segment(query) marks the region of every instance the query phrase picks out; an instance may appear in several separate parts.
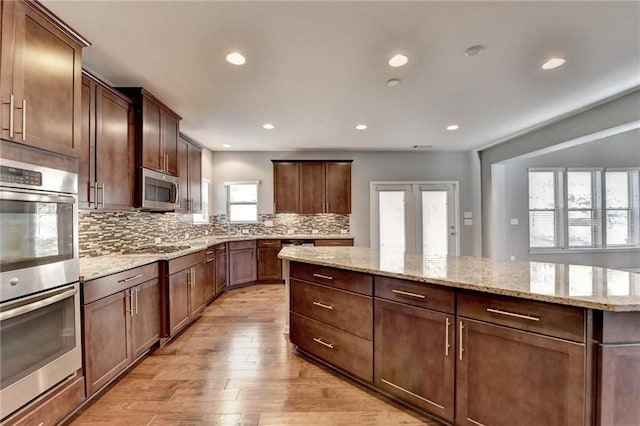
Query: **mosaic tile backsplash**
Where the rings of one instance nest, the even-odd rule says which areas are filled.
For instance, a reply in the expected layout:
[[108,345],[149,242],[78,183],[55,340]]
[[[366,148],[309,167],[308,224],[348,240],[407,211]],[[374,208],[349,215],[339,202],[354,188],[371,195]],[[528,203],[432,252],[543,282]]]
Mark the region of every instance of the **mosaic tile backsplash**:
[[189,214],[136,212],[112,212],[84,211],[80,210],[79,215],[80,222],[79,233],[80,257],[91,257],[113,253],[119,253],[125,250],[155,244],[156,238],[160,238],[161,244],[168,244],[182,242],[186,239],[215,235],[237,235],[248,229],[250,235],[277,235],[296,234],[300,235],[311,234],[316,231],[318,235],[333,235],[350,232],[349,215],[325,214],[306,215],[292,214],[267,214],[259,215],[259,222],[248,224],[228,224],[226,215],[211,215],[207,224],[193,223],[193,216]]

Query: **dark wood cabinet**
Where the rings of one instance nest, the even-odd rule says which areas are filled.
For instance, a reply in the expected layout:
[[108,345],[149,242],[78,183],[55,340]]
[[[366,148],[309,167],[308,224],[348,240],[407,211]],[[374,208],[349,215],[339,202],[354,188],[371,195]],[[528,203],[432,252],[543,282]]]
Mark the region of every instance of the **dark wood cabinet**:
[[172,337],[190,323],[203,311],[206,301],[205,292],[207,273],[205,259],[205,250],[200,251],[168,261],[168,274],[166,294],[167,299],[164,323],[166,327],[162,337]]
[[215,294],[218,295],[223,292],[227,284],[227,259],[227,246],[225,243],[214,245],[215,257]]
[[82,87],[81,82],[82,48],[90,44],[63,23],[39,3],[27,1],[3,1],[1,13],[0,84],[0,100],[3,104],[0,110],[1,134],[4,139],[75,157],[79,156],[81,132],[80,127]]
[[146,168],[176,176],[178,176],[178,146],[179,124],[181,117],[148,91],[139,87],[120,87],[116,88],[132,100],[134,108],[136,163],[136,168]]
[[215,249],[213,246],[208,248],[205,252],[205,264],[204,266],[205,270],[204,287],[204,291],[205,303],[209,303],[214,299],[216,295],[215,274],[215,268],[216,260]]
[[229,276],[228,285],[231,287],[249,284],[255,282],[257,278],[256,261],[256,240],[248,241],[237,241],[229,243]]
[[351,214],[351,160],[339,161],[317,161],[313,160],[289,161],[273,160],[274,170],[274,213],[294,213],[309,214],[326,213]]
[[375,386],[423,410],[434,414],[450,422],[454,420],[455,319],[453,315],[376,298],[375,303],[375,333],[374,348],[375,370]]
[[84,368],[86,375],[86,395],[91,395],[115,378],[140,356],[158,342],[160,329],[159,283],[157,263],[144,266],[83,283],[83,344]]
[[91,395],[124,370],[130,364],[129,339],[129,326],[127,317],[130,310],[130,302],[127,292],[122,291],[87,305],[83,306],[84,342],[84,352],[87,395]]
[[180,212],[185,213],[197,213],[202,211],[202,175],[201,171],[202,149],[193,143],[182,134],[178,141],[178,174],[180,181]]
[[99,208],[121,210],[131,210],[134,206],[134,177],[133,110],[128,99],[83,71],[82,86],[82,119],[81,146],[79,150],[79,207],[84,208]]
[[278,283],[282,283],[282,262],[277,256],[282,247],[281,240],[257,240],[257,280],[264,283],[271,282]]
[[300,193],[299,189],[300,185],[300,163],[296,162],[273,162],[274,172],[274,213],[299,213],[300,209]]
[[290,269],[290,340],[301,350],[325,361],[350,374],[368,382],[373,382],[373,284],[371,275],[356,272],[344,271],[327,267],[292,262]]
[[584,344],[559,339],[462,318],[457,321],[458,342],[456,346],[457,364],[457,380],[456,423],[460,425],[543,425],[581,425],[585,423],[585,351]]
[[314,246],[353,246],[354,244],[354,239],[352,238],[346,238],[342,239],[315,239],[314,242]]

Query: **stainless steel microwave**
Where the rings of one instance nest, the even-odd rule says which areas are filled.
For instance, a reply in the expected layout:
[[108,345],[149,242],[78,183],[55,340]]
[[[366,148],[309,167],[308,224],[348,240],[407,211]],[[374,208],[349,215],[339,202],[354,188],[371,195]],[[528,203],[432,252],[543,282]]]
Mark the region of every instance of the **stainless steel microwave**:
[[143,168],[141,173],[142,181],[142,193],[141,208],[144,210],[161,211],[172,211],[179,208],[179,178],[152,170]]

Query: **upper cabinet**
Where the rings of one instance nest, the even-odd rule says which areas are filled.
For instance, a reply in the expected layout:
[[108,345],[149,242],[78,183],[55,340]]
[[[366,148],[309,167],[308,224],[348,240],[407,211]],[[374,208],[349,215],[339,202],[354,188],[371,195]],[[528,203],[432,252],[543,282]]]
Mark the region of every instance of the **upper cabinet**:
[[169,174],[178,177],[178,146],[179,124],[181,117],[145,89],[138,87],[136,88],[117,88],[131,99],[134,104],[136,160],[136,167],[142,167]]
[[180,195],[180,211],[184,213],[197,213],[202,211],[202,174],[201,170],[202,154],[202,149],[190,140],[185,135],[180,135],[178,142],[178,174],[180,181],[179,187]]
[[75,157],[79,156],[80,142],[81,86],[82,48],[90,44],[38,3],[27,1],[2,1],[0,64],[0,130],[2,138],[24,144]]
[[[130,100],[107,86],[89,74],[83,72],[82,87],[81,146],[79,150],[79,171],[78,198],[80,208],[100,208],[122,210],[134,209],[134,177],[133,110]],[[117,169],[117,173],[112,172]]]
[[274,213],[296,213],[307,214],[326,213],[351,214],[351,160],[335,161],[280,161],[274,160]]

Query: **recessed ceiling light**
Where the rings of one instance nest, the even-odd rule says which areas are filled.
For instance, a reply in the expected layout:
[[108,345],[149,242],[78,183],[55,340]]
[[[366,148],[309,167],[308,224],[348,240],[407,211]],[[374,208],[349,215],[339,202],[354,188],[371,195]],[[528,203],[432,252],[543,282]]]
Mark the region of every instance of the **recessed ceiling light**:
[[359,124],[354,127],[358,130],[363,130],[367,129],[367,125],[363,124]]
[[237,52],[233,52],[229,54],[226,57],[227,62],[228,62],[235,65],[241,65],[245,64],[246,61],[245,57],[241,54]]
[[395,67],[400,67],[405,65],[408,61],[408,57],[404,55],[400,54],[397,54],[390,58],[388,62],[390,66]]
[[458,130],[460,126],[456,124],[453,124],[448,126],[447,125],[446,130],[451,131]]
[[483,46],[481,45],[475,45],[470,47],[464,51],[464,55],[468,57],[476,56],[483,52]]
[[222,147],[225,148],[229,148],[232,146],[229,144],[223,144]]
[[387,81],[387,85],[391,87],[394,87],[400,84],[401,80],[397,78],[392,78]]
[[266,123],[261,126],[265,129],[270,130],[275,128],[276,127],[272,124],[270,123]]
[[542,65],[542,69],[544,70],[548,70],[556,68],[561,66],[567,61],[563,58],[551,58]]

